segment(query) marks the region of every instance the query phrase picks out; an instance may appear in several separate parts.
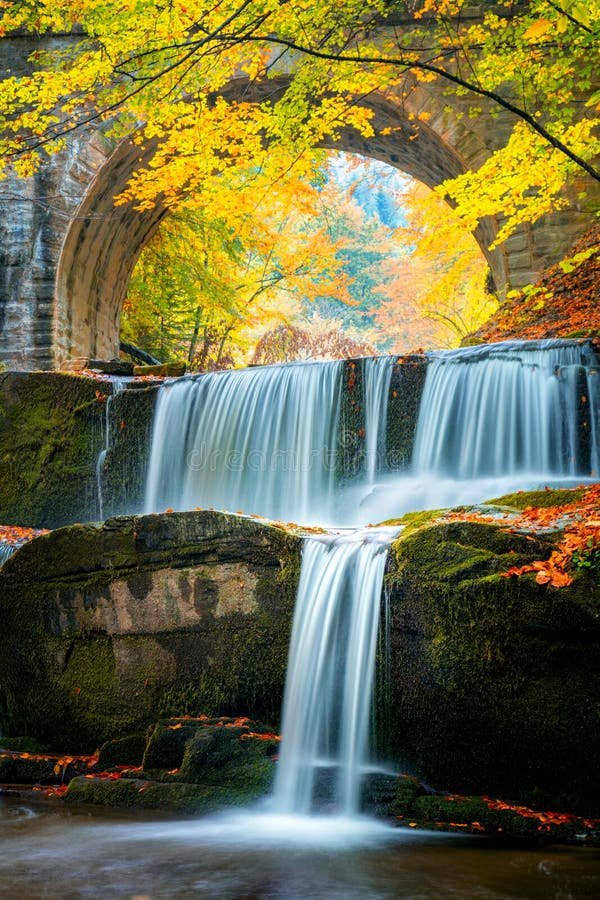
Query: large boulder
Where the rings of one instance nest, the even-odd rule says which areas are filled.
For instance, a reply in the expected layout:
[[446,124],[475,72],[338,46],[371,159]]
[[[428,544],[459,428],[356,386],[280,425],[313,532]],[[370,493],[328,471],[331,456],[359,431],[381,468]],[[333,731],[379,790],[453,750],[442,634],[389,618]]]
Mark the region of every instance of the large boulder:
[[489,521],[438,521],[430,513],[406,517],[408,526],[393,546],[387,578],[389,597],[389,683],[379,702],[383,751],[435,785],[461,792],[490,793],[549,807],[554,806],[591,813],[598,810],[599,790],[596,768],[600,750],[600,724],[597,713],[598,678],[600,674],[600,586],[594,575],[579,570],[570,586],[558,588],[536,582],[534,573],[513,577],[502,576],[509,568],[549,557],[556,544],[557,534],[513,533]]
[[279,717],[291,620],[299,569],[300,539],[284,530],[249,518],[207,511],[109,519],[103,524],[75,525],[57,530],[27,543],[0,570],[0,731],[10,734],[29,734],[45,742],[75,751],[90,750],[116,735],[134,733],[162,715],[244,713],[275,723]]

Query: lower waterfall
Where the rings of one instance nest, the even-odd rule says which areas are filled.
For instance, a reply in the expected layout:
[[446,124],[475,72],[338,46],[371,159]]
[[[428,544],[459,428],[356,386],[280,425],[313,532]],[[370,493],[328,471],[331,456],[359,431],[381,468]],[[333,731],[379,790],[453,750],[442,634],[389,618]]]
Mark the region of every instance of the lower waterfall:
[[314,808],[317,777],[322,769],[330,770],[334,789],[327,794],[337,814],[352,815],[359,811],[361,771],[371,763],[369,737],[377,639],[383,581],[389,543],[398,529],[376,528],[305,539],[300,580],[294,615],[284,698],[281,751],[275,786],[274,807],[280,813],[309,814]]

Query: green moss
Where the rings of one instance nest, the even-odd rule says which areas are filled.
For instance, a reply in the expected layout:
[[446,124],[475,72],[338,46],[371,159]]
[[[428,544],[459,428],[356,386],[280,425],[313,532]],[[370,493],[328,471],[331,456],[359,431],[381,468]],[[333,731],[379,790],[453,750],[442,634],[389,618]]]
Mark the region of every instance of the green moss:
[[203,785],[169,782],[155,782],[143,780],[123,778],[115,781],[78,777],[71,780],[64,799],[67,804],[90,804],[108,807],[147,810],[170,810],[193,814],[212,812],[247,803],[257,799],[263,795],[263,789],[254,785],[239,787]]
[[556,489],[533,491],[520,491],[487,501],[485,502],[491,505],[509,507],[520,510],[530,507],[546,508],[571,504],[580,501],[586,491],[585,487],[570,489]]
[[385,526],[400,526],[403,528],[401,538],[403,539],[407,537],[415,531],[426,525],[432,524],[432,522],[447,510],[425,510],[407,513],[400,518],[387,520],[379,524]]
[[100,748],[98,756],[97,769],[103,771],[122,765],[141,766],[147,741],[145,734],[135,734],[107,741]]
[[462,792],[491,792],[528,802],[545,796],[549,805],[590,813],[597,809],[598,797],[592,761],[600,750],[600,736],[593,685],[600,672],[596,613],[600,608],[600,590],[594,580],[577,575],[574,584],[561,590],[537,584],[534,576],[500,577],[509,567],[548,557],[554,546],[550,540],[508,533],[494,525],[474,522],[449,522],[423,528],[395,541],[387,581],[391,597],[391,695],[383,719],[388,723],[387,738],[399,759],[408,760],[426,780],[440,787],[451,784]]
[[94,518],[97,512],[96,495],[95,460],[101,444],[104,405],[96,395],[105,396],[104,386],[92,380],[59,373],[8,373],[0,378],[0,408],[2,412],[0,434],[0,521],[24,526],[53,527],[82,518]]

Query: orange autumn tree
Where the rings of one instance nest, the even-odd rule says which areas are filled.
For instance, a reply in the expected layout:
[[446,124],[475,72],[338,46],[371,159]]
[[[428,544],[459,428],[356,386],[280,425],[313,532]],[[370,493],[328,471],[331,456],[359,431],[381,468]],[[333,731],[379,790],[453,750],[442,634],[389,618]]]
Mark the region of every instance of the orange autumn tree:
[[379,290],[384,300],[375,312],[376,327],[393,339],[393,346],[399,352],[406,349],[454,346],[488,319],[497,307],[497,298],[487,290],[488,265],[472,234],[467,230],[454,210],[435,193],[416,181],[409,181],[400,198],[407,222],[395,230],[397,252],[387,261]]

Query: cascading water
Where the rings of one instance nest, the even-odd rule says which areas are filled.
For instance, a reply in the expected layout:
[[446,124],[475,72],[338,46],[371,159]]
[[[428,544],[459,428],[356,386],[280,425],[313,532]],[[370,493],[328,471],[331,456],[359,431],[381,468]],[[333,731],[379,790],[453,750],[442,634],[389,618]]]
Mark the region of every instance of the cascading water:
[[365,359],[363,369],[364,389],[366,471],[366,480],[368,485],[372,485],[378,472],[385,466],[385,444],[389,393],[394,361],[393,357],[385,356]]
[[600,380],[591,351],[587,345],[546,342],[532,348],[519,343],[506,343],[458,350],[432,355],[421,404],[413,457],[415,470],[420,473],[447,475],[461,479],[475,479],[488,476],[528,474],[565,477],[590,476],[599,469]]
[[[589,344],[557,342],[535,344],[510,343],[431,354],[418,419],[411,472],[385,472],[380,453],[385,450],[387,407],[394,358],[365,359],[361,362],[365,460],[363,477],[344,486],[338,472],[344,363],[307,363],[210,374],[164,384],[160,391],[155,416],[145,505],[148,512],[169,508],[217,507],[310,524],[344,525],[386,520],[410,510],[477,502],[510,490],[595,476],[599,469],[600,437],[600,379],[596,358]],[[309,813],[313,807],[320,769],[335,772],[335,811],[350,814],[357,811],[361,770],[369,763],[369,726],[379,612],[389,530],[372,529],[339,535],[306,538],[292,637],[284,707],[281,754],[273,805],[280,812]]]
[[17,550],[20,545],[16,543],[0,542],[0,566],[2,566],[7,559]]
[[363,504],[364,515],[372,521],[381,521],[411,511],[477,503],[520,489],[536,489],[545,486],[573,486],[600,473],[600,363],[590,343],[559,341],[507,342],[429,354],[425,384],[420,403],[410,471],[401,474],[393,473],[379,477],[375,489]]
[[335,769],[334,804],[338,813],[349,815],[358,812],[361,771],[369,764],[369,729],[381,595],[388,545],[398,529],[377,528],[354,531],[341,535],[326,535],[306,539],[292,631],[284,700],[282,730],[283,738],[274,796],[274,807],[278,812],[308,814],[312,810],[317,774],[324,767]]
[[300,364],[211,373],[165,385],[160,392],[155,415],[146,497],[146,509],[210,507],[256,513],[277,519],[284,518],[306,523],[331,518],[335,483],[335,462],[340,390],[341,362]]
[[111,446],[111,420],[110,415],[113,398],[124,390],[126,384],[130,378],[112,377],[110,379],[106,379],[106,383],[110,384],[112,393],[107,396],[104,413],[102,430],[103,436],[103,445],[98,455],[96,462],[96,474],[98,517],[100,520],[104,519],[104,504],[103,483],[104,467],[107,454]]
[[[145,503],[146,512],[174,509],[213,508],[235,510],[308,524],[316,522],[329,525],[356,524],[354,510],[345,511],[337,481],[343,362],[312,362],[212,373],[167,383],[160,390],[155,413]],[[385,423],[393,357],[378,357],[362,359],[365,421],[365,466],[367,483],[373,483],[384,444]]]

